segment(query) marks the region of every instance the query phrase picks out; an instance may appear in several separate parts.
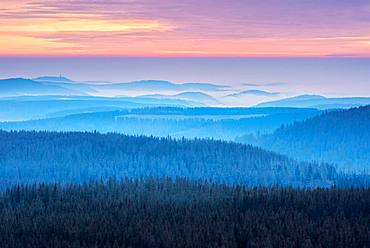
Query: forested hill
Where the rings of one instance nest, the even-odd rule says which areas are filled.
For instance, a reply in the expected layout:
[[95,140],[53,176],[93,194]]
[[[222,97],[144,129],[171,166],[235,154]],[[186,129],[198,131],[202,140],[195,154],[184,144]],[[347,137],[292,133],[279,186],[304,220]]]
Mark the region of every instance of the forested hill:
[[97,179],[117,178],[166,177],[174,178],[180,176],[186,179],[245,185],[273,185],[312,186],[327,186],[332,185],[336,175],[334,167],[324,164],[306,163],[298,163],[286,157],[247,145],[209,140],[193,140],[129,136],[117,134],[108,134],[73,132],[28,132],[24,131],[14,132],[0,131],[0,180],[3,187],[19,183],[52,182],[69,183],[84,182]]
[[271,135],[267,135],[257,138],[256,140],[245,138],[244,141],[250,143],[284,154],[297,159],[322,161],[339,164],[339,168],[346,170],[353,170],[370,172],[370,105],[368,106],[354,108],[347,110],[341,110],[324,113],[310,119],[279,128]]

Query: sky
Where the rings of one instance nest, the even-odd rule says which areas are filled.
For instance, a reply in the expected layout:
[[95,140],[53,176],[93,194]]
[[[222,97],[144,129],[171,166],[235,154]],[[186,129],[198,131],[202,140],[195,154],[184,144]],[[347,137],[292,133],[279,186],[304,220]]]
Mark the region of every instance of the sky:
[[370,0],[213,0],[16,0],[0,0],[0,56],[6,57],[13,56],[75,56],[172,57],[348,57],[370,57]]
[[63,75],[82,82],[88,80],[122,82],[145,79],[158,79],[176,82],[207,82],[286,92],[290,94],[314,93],[332,96],[370,96],[370,0],[148,0],[0,0],[0,78],[15,77],[36,77],[42,75]]

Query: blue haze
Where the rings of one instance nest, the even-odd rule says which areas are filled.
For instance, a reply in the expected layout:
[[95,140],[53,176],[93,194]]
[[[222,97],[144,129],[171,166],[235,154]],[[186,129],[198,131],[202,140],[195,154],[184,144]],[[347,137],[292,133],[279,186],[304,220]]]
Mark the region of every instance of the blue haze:
[[80,81],[104,81],[123,82],[146,79],[156,79],[167,80],[180,83],[187,82],[205,82],[232,85],[260,85],[260,89],[267,90],[281,91],[288,94],[304,94],[313,93],[328,96],[370,96],[370,58],[364,58],[233,58],[102,58],[86,57],[64,58],[25,58],[15,57],[7,58],[1,57],[0,62],[0,78],[20,77],[31,78],[43,75],[61,75]]

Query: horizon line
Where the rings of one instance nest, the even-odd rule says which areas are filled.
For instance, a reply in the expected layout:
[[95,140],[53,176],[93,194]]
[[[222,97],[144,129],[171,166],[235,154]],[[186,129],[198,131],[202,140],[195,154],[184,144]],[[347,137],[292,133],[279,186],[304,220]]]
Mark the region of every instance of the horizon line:
[[290,56],[282,55],[268,55],[264,56],[256,55],[257,56],[251,55],[232,56],[218,55],[191,55],[187,56],[181,55],[164,55],[166,56],[158,55],[108,55],[110,54],[102,55],[93,55],[95,54],[87,55],[89,54],[81,55],[33,55],[16,55],[18,54],[10,55],[5,55],[0,54],[0,58],[48,58],[113,58],[141,59],[139,58],[146,59],[152,58],[155,59],[343,59],[347,58],[351,59],[370,59],[370,54],[366,55],[294,55]]

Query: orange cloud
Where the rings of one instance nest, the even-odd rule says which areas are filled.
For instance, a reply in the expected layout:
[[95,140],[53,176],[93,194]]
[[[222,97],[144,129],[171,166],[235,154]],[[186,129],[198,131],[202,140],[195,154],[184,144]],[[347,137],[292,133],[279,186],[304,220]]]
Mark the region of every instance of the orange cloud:
[[55,32],[130,32],[139,31],[143,32],[148,31],[164,31],[170,29],[157,21],[137,20],[121,20],[77,19],[33,19],[31,20],[6,20],[2,22],[1,31],[3,33],[32,33]]
[[50,50],[55,55],[61,55],[65,54],[66,49],[71,53],[79,53],[88,52],[85,50],[83,45],[73,44],[68,43],[57,40],[49,39],[37,38],[11,34],[13,35],[6,35],[2,34],[0,41],[0,53],[7,56],[18,55],[51,55]]

